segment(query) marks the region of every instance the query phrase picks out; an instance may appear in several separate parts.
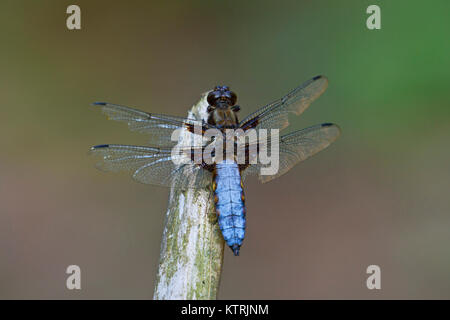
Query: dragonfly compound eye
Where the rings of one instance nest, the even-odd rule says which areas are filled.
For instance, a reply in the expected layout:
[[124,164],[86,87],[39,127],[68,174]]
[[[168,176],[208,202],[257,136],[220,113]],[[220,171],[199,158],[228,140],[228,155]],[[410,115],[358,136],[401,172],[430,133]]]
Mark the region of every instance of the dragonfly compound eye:
[[215,105],[217,100],[220,98],[221,94],[221,92],[217,90],[213,90],[215,91],[210,92],[207,97],[207,101],[209,105],[213,106]]
[[230,91],[229,90],[230,96],[230,104],[231,106],[235,105],[237,100],[237,96],[234,92]]

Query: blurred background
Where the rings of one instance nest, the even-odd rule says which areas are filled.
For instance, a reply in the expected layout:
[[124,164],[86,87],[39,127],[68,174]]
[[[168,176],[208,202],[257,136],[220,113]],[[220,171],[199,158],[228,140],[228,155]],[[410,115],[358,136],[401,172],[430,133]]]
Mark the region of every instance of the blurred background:
[[[299,165],[275,181],[262,185],[256,179],[245,181],[248,227],[239,258],[226,247],[219,299],[385,299],[450,298],[450,148],[450,82],[449,1],[336,1],[105,1],[3,1],[0,13],[0,35],[3,44],[0,57],[0,299],[41,299],[152,299],[169,190],[134,182],[127,174],[106,174],[94,169],[95,160],[87,156],[89,146],[106,143],[146,145],[146,136],[130,132],[125,124],[109,121],[89,103],[103,100],[137,107],[145,111],[183,116],[204,92],[219,84],[229,85],[238,95],[241,117],[278,98],[315,75],[324,74],[329,78],[329,88],[301,117],[293,119],[288,131],[324,122],[339,123],[344,134],[328,149]],[[82,290],[66,290],[66,267],[74,263],[82,267]],[[71,3],[81,6],[81,31],[66,29],[66,9]],[[381,30],[366,29],[366,8],[372,3],[381,7]],[[373,264],[381,266],[381,290],[366,289],[366,267]]]

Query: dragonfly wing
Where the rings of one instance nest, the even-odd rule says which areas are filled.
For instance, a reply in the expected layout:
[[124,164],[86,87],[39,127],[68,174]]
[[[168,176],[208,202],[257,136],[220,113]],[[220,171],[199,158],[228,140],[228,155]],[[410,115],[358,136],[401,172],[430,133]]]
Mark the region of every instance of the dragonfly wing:
[[[314,155],[320,151],[326,148],[338,138],[341,132],[340,128],[337,125],[329,123],[325,123],[289,133],[279,138],[279,167],[277,173],[270,175],[262,175],[260,170],[266,166],[259,163],[248,167],[241,173],[243,178],[250,175],[259,175],[259,180],[263,183],[270,181],[282,175],[288,171],[298,163]],[[271,149],[270,139],[266,146],[269,153]]]
[[316,76],[293,90],[282,98],[271,103],[261,108],[248,116],[240,122],[240,128],[247,130],[252,128],[263,129],[269,129],[276,128],[281,130],[289,125],[288,117],[290,113],[297,115],[299,115],[317,98],[325,91],[328,85],[328,79],[324,76]]
[[150,145],[172,146],[178,142],[170,139],[175,129],[187,129],[192,132],[194,131],[194,126],[198,126],[201,130],[206,124],[198,120],[158,114],[149,113],[125,106],[103,102],[97,102],[93,105],[101,107],[103,113],[107,115],[109,119],[125,122],[129,125],[130,130],[150,134]]
[[181,152],[177,155],[172,155],[172,149],[168,148],[157,148],[140,146],[120,145],[109,144],[111,145],[99,145],[91,148],[90,153],[101,157],[101,161],[97,163],[96,167],[103,171],[118,171],[125,170],[131,172],[134,179],[138,182],[181,189],[198,188],[205,188],[212,182],[212,173],[201,166],[196,164],[190,159],[193,152],[201,152],[202,149],[186,149],[185,153]]

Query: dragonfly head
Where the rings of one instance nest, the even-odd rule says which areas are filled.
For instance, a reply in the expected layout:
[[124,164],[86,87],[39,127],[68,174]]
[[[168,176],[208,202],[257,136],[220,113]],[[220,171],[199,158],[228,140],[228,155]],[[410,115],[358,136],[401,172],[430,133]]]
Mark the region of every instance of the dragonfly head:
[[207,101],[210,106],[217,107],[221,105],[233,106],[236,104],[237,98],[236,94],[230,90],[228,86],[217,86],[208,94],[207,99]]

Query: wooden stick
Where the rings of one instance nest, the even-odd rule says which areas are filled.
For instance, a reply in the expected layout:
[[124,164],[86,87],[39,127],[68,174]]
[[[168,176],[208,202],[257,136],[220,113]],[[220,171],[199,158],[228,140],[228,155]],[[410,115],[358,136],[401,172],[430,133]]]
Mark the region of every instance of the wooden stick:
[[[224,248],[224,241],[217,223],[215,223],[214,207],[210,189],[199,189],[179,190],[171,188],[161,247],[160,259],[154,294],[154,300],[192,299],[193,300],[216,299],[218,291],[223,260]],[[193,106],[189,113],[190,118],[207,120],[207,111],[206,92],[197,104]]]

